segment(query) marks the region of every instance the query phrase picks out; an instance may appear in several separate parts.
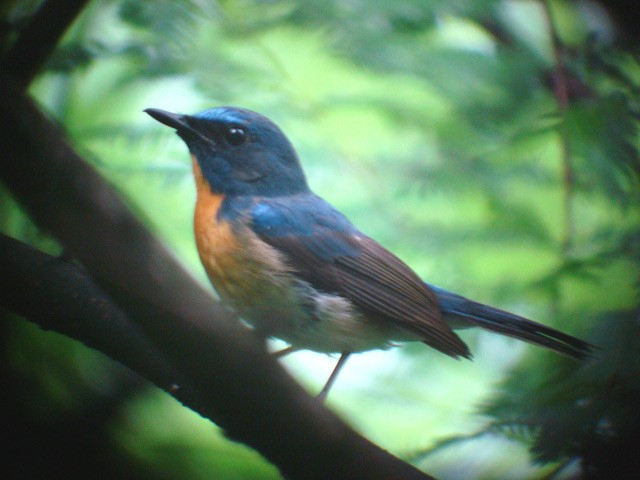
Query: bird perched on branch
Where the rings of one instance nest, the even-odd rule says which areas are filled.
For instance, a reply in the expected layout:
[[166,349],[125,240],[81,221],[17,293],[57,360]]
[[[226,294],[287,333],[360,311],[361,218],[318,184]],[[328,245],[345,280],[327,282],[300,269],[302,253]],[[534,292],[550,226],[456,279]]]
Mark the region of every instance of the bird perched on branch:
[[258,331],[266,337],[275,337],[291,344],[290,350],[303,349],[342,355],[320,395],[325,396],[350,353],[389,347],[397,341],[420,341],[454,358],[471,358],[470,350],[452,329],[476,327],[520,339],[577,359],[587,357],[592,347],[584,341],[530,320],[471,300],[426,283],[409,267],[392,253],[357,229],[344,215],[310,190],[295,149],[277,125],[260,114],[242,108],[220,107],[189,116],[156,109],[144,110],[155,119],[174,129],[187,145],[192,157],[197,193],[194,222],[196,244],[203,265],[218,294]]

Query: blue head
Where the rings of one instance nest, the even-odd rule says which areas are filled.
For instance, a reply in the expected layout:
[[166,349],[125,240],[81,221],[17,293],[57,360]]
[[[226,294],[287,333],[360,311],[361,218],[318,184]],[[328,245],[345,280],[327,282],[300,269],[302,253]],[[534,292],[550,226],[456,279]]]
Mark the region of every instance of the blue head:
[[197,160],[203,175],[214,192],[228,195],[271,196],[287,195],[308,191],[308,185],[297,155],[293,147],[279,127],[262,115],[245,109],[226,107],[218,107],[193,115],[177,114],[158,109],[147,109],[146,112],[161,123],[176,129],[178,135],[184,140],[192,154]]

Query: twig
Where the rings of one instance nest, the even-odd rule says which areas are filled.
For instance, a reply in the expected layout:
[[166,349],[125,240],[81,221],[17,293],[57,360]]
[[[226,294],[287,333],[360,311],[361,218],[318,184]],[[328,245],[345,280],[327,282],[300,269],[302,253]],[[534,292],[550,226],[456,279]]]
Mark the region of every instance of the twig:
[[563,205],[564,228],[561,239],[561,248],[563,256],[567,257],[570,251],[574,235],[575,223],[573,208],[574,188],[575,182],[571,148],[566,124],[567,120],[567,112],[569,105],[568,79],[564,60],[562,43],[555,28],[549,0],[542,2],[546,16],[551,39],[556,71],[553,77],[554,92],[561,119],[560,128],[560,141],[562,161],[562,179],[564,188]]

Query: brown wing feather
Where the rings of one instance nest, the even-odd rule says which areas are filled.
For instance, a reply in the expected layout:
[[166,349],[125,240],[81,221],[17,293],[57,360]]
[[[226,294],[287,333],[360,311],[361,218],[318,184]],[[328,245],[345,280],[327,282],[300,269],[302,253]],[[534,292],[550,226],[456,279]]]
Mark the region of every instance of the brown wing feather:
[[397,324],[403,328],[416,334],[427,344],[451,356],[470,357],[469,349],[442,319],[436,296],[426,284],[401,260],[372,239],[362,236],[359,242],[360,256],[340,256],[333,261],[340,287],[341,293],[358,305]]
[[365,236],[340,233],[319,228],[306,241],[313,240],[316,245],[329,245],[338,237],[352,246],[358,255],[340,254],[332,255],[330,261],[320,258],[295,236],[263,237],[263,239],[285,253],[290,265],[304,279],[323,291],[337,293],[349,299],[366,314],[383,321],[389,321],[421,338],[428,345],[453,357],[471,357],[469,349],[442,319],[435,294],[404,262],[373,240]]

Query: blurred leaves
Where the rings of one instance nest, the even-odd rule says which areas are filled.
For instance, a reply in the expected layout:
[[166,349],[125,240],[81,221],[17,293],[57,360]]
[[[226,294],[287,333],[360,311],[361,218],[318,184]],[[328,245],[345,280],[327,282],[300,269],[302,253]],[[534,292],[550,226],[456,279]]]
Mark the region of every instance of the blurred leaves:
[[500,435],[516,441],[530,443],[534,461],[539,463],[558,462],[568,459],[581,459],[585,478],[601,478],[602,473],[615,474],[617,478],[631,478],[625,475],[637,469],[639,460],[635,454],[640,423],[640,413],[636,407],[640,399],[640,318],[637,311],[601,316],[596,322],[592,337],[597,339],[598,346],[592,360],[577,367],[573,361],[565,359],[559,360],[551,354],[531,356],[517,367],[480,409],[480,413],[490,418],[485,426],[476,433],[445,438],[426,451],[416,453],[416,458],[425,459],[445,449],[486,436]]
[[[490,428],[508,432],[512,429],[536,429],[532,451],[536,459],[543,462],[556,461],[564,457],[584,458],[588,468],[596,467],[589,462],[614,462],[616,449],[623,451],[636,444],[640,421],[640,412],[634,407],[640,400],[640,326],[638,311],[605,316],[596,322],[594,334],[599,346],[593,361],[577,368],[569,361],[559,362],[546,355],[520,365],[502,386],[498,395],[482,410],[484,414],[502,419],[500,423],[490,424]],[[599,464],[599,472],[606,471]]]
[[640,159],[637,151],[630,142],[638,138],[637,120],[633,118],[626,98],[620,93],[609,97],[601,98],[596,102],[584,102],[570,109],[565,119],[569,143],[573,157],[578,162],[585,162],[577,165],[580,172],[578,179],[579,185],[585,189],[602,188],[608,196],[613,196],[623,208],[630,199],[627,193],[631,188],[638,189],[637,173],[640,169]]

